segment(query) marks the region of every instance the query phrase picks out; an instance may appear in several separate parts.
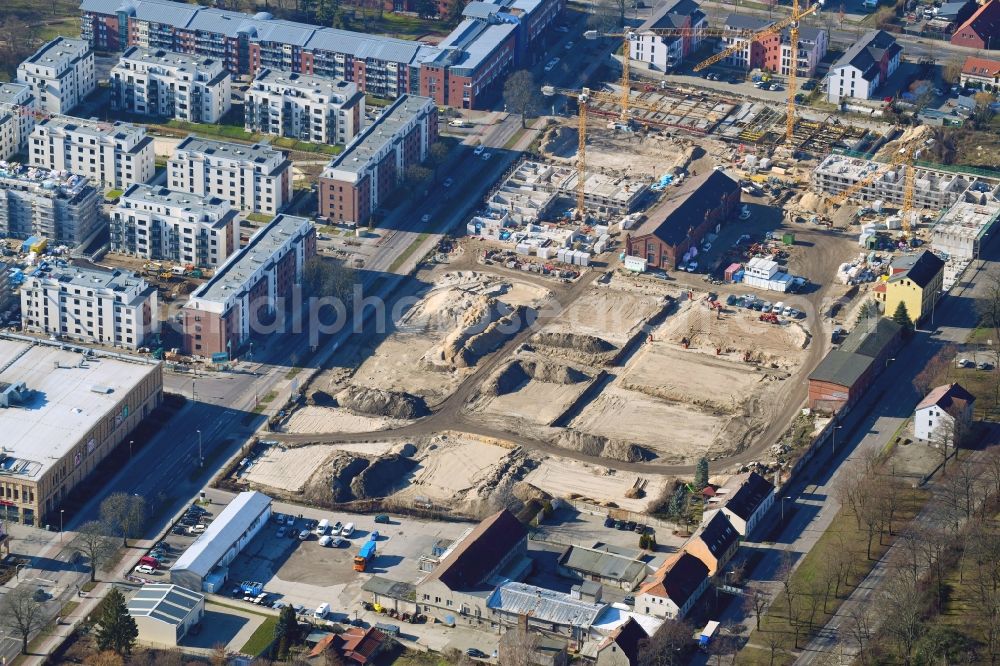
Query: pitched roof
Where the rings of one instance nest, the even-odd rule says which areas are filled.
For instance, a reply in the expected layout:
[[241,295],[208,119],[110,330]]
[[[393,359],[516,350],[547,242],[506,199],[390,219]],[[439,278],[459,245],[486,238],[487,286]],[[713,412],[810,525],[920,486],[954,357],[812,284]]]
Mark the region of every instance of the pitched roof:
[[719,206],[725,196],[734,191],[739,192],[739,184],[720,170],[713,170],[700,174],[691,180],[695,186],[681,197],[666,200],[647,214],[647,220],[634,232],[634,237],[652,235],[671,246],[677,246],[687,238],[689,230],[700,225],[705,219],[708,213]]
[[649,638],[646,632],[634,618],[630,618],[603,641],[598,650],[602,650],[614,643],[628,659],[628,664],[638,665],[639,652],[643,642]]
[[[957,28],[953,34],[957,34],[964,30],[970,29],[986,42],[990,38],[1000,38],[1000,0],[990,0],[982,5],[967,21]],[[994,41],[993,48],[998,47]]]
[[774,485],[761,475],[755,472],[749,472],[748,474],[731,477],[723,487],[736,487],[736,490],[724,496],[723,505],[733,513],[744,520],[748,520],[774,489]]
[[922,288],[928,286],[931,282],[944,268],[944,261],[932,252],[924,250],[915,258],[906,270],[892,275],[888,281],[893,282],[903,279],[908,279],[914,282]]
[[960,385],[957,382],[936,387],[927,394],[917,407],[918,411],[932,406],[936,406],[950,413],[963,410],[969,404],[975,402],[975,397]]
[[833,350],[828,353],[817,367],[809,376],[809,381],[822,381],[846,387],[852,387],[874,362],[872,357],[839,350]]
[[203,595],[180,586],[164,583],[145,584],[127,601],[127,608],[129,615],[133,617],[146,616],[173,626],[178,626],[205,600]]
[[434,570],[427,577],[424,582],[436,579],[440,581],[452,590],[471,589],[482,585],[487,575],[495,569],[518,543],[526,537],[527,532],[523,524],[512,514],[505,509],[484,520],[460,541]]
[[518,582],[506,582],[495,589],[486,602],[487,608],[519,616],[526,615],[537,621],[576,627],[584,629],[590,627],[607,604],[603,602],[593,602],[574,598],[568,594]]
[[687,552],[681,551],[675,556],[667,560],[654,575],[653,579],[640,588],[640,594],[647,594],[669,598],[679,607],[683,606],[708,576],[708,569],[702,561]]
[[646,564],[639,560],[603,550],[574,545],[569,547],[562,555],[559,562],[564,567],[578,571],[588,576],[596,576],[621,581],[632,581],[641,578],[647,570]]
[[698,4],[692,0],[669,0],[655,9],[647,20],[636,29],[637,34],[652,29],[682,27],[689,25],[695,25],[705,17]]
[[385,635],[373,626],[366,629],[355,627],[349,627],[340,637],[343,642],[340,648],[345,658],[359,664],[366,664],[378,653],[385,640]]
[[257,491],[240,492],[211,523],[205,531],[178,558],[170,569],[171,573],[175,571],[190,571],[202,578],[206,577],[232,546],[249,528],[268,507],[271,502],[271,498]]
[[1000,61],[970,56],[964,61],[962,73],[968,75],[986,77],[993,77],[1000,76]]
[[903,49],[890,34],[880,30],[871,30],[855,43],[830,67],[831,72],[842,67],[853,66],[862,72],[862,78],[869,81],[873,80],[880,71],[880,64],[884,56],[888,55],[889,60]]
[[695,537],[703,542],[714,557],[718,559],[724,555],[729,548],[739,540],[739,535],[726,515],[719,512],[701,529],[696,533]]
[[840,347],[840,351],[873,358],[879,357],[887,345],[898,338],[903,327],[888,317],[880,317],[876,320],[863,322],[856,326],[852,332],[846,337]]

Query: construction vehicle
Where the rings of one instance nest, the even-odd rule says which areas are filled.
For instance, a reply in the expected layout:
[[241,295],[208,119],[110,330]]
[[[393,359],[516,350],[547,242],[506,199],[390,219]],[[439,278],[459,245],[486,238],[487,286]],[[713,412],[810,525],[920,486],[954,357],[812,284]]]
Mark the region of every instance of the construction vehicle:
[[365,572],[370,563],[373,561],[376,555],[377,543],[373,540],[368,540],[361,548],[357,556],[354,557],[353,566],[354,570],[358,572]]
[[777,315],[773,313],[763,313],[759,316],[759,320],[767,323],[778,324],[779,320]]

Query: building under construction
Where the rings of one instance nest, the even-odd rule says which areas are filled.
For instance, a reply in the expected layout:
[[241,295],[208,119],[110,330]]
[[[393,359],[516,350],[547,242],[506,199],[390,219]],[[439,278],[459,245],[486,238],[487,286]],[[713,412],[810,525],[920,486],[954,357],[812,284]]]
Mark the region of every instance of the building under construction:
[[819,194],[834,195],[842,193],[860,182],[870,179],[868,183],[852,193],[852,198],[867,202],[881,201],[891,205],[902,206],[906,187],[906,169],[915,168],[912,209],[945,209],[959,201],[968,190],[980,182],[989,189],[997,186],[999,180],[963,173],[955,173],[923,167],[896,166],[865,159],[832,153],[825,158],[813,172],[811,178],[812,188]]
[[932,245],[934,250],[947,254],[950,258],[961,261],[968,261],[978,258],[981,246],[995,230],[997,221],[1000,217],[1000,186],[991,186],[981,181],[973,184],[967,191],[962,194],[959,200],[939,217],[932,229]]
[[0,162],[0,236],[24,239],[33,236],[44,237],[57,244],[64,244],[73,248],[86,245],[100,232],[103,226],[99,212],[101,197],[85,177],[53,171]]

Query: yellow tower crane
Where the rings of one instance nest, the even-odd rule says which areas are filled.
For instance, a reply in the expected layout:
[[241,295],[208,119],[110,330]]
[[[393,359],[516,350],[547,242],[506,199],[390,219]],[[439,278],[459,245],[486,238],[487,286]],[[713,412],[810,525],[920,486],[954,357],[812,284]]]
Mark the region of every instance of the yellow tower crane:
[[[621,96],[610,93],[592,90],[588,88],[578,90],[566,89],[547,85],[542,87],[542,91],[545,96],[562,95],[577,99],[578,103],[578,152],[577,159],[576,208],[578,217],[583,220],[585,216],[586,145],[587,131],[588,105],[593,102],[618,106],[623,103]],[[639,108],[651,111],[658,111],[660,107],[640,100],[629,98],[626,103],[632,108]],[[625,123],[631,122],[631,118],[625,118]]]
[[899,213],[902,220],[903,231],[908,235],[912,228],[910,217],[912,212],[915,187],[915,169],[914,162],[919,157],[921,145],[919,141],[915,141],[898,149],[887,164],[885,169],[875,169],[843,191],[835,195],[828,200],[831,205],[839,205],[883,176],[894,168],[905,167],[903,194]]

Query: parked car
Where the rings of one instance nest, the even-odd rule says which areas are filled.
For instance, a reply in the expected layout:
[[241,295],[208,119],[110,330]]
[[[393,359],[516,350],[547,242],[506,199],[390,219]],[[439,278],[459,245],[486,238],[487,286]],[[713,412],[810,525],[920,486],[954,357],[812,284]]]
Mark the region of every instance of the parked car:
[[484,659],[488,658],[488,654],[476,648],[470,648],[465,651],[468,657],[479,659]]
[[150,575],[155,573],[155,569],[147,565],[139,565],[134,568],[135,572],[142,574]]
[[421,223],[425,224],[429,222],[431,218],[430,214],[423,214],[421,218]]
[[284,527],[279,527],[276,533],[276,538],[281,538],[285,537],[286,533],[286,528]]
[[993,365],[989,363],[984,361],[982,361],[977,364],[977,369],[982,370],[988,370],[992,369]]
[[324,547],[329,547],[334,537],[329,535],[321,536],[318,542],[319,546]]
[[967,368],[974,367],[975,364],[970,360],[966,358],[962,358],[957,361],[958,367],[963,368]]
[[547,72],[551,71],[560,61],[560,58],[554,57],[545,65],[544,70]]
[[484,145],[480,144],[474,149],[474,153],[475,155],[479,155],[483,153],[485,149]]
[[615,524],[615,520],[611,517],[607,516],[604,521],[604,527],[608,528],[612,528]]
[[337,521],[330,530],[330,534],[335,535],[339,535],[343,528],[343,522]]
[[349,522],[344,525],[339,535],[345,538],[350,538],[353,534],[355,530],[355,526],[353,522]]
[[298,534],[298,538],[300,541],[304,541],[308,540],[311,534],[312,533],[308,530],[301,530]]
[[374,522],[378,524],[389,524],[390,520],[389,516],[385,514],[380,514],[375,516]]
[[340,548],[346,546],[350,544],[350,542],[340,537],[331,537],[330,547],[336,548]]

